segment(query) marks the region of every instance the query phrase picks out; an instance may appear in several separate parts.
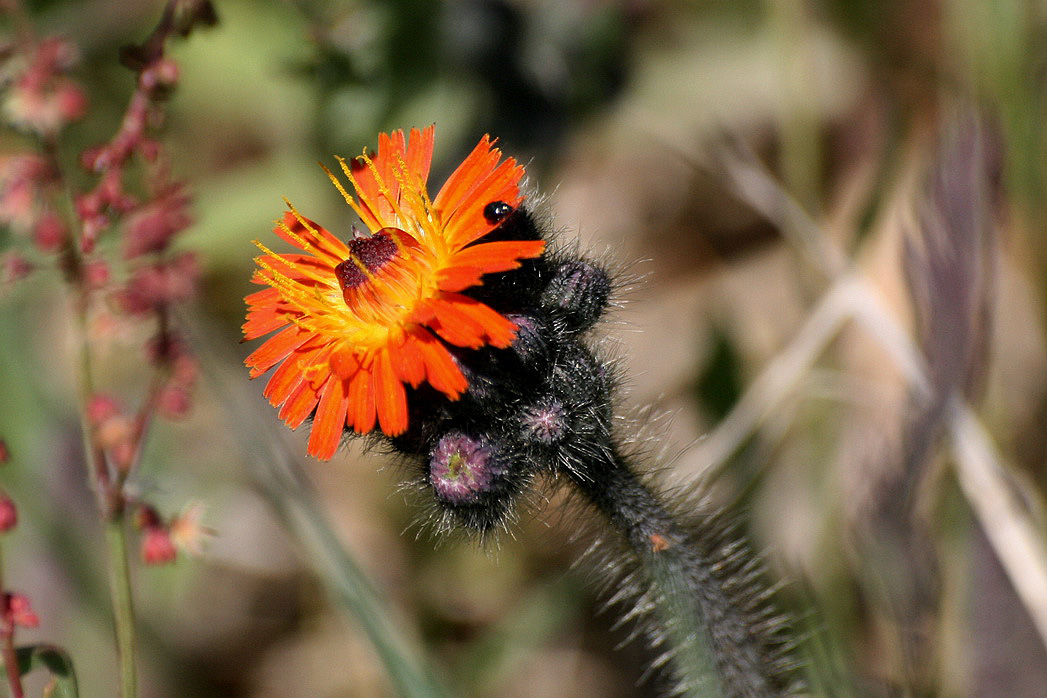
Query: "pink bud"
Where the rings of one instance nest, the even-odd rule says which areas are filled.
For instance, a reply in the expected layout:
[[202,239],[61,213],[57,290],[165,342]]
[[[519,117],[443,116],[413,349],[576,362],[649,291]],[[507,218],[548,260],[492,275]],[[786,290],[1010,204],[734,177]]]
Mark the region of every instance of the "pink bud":
[[0,282],[5,283],[13,283],[19,281],[29,275],[33,270],[33,266],[25,257],[14,251],[11,251],[0,256]]
[[140,84],[146,90],[151,91],[161,87],[168,87],[174,85],[178,78],[178,68],[175,62],[166,58],[161,58],[150,65],[143,70],[140,77]]
[[32,609],[27,596],[16,593],[5,594],[4,600],[5,602],[5,615],[10,623],[14,625],[30,628],[36,628],[39,624],[39,617]]
[[56,252],[61,249],[66,239],[66,229],[61,217],[52,212],[46,212],[39,219],[34,229],[33,238],[35,245],[41,252],[50,253]]
[[161,526],[154,526],[146,529],[142,540],[141,549],[142,558],[145,564],[154,565],[166,564],[175,561],[177,551],[167,529]]
[[5,533],[16,527],[18,518],[16,506],[9,496],[3,493],[0,497],[0,533]]
[[96,289],[104,287],[108,282],[111,276],[108,264],[102,261],[93,261],[86,264],[84,268],[84,278],[85,282],[89,288]]
[[190,393],[185,387],[178,385],[168,385],[163,388],[158,395],[157,406],[161,413],[171,419],[177,419],[184,418],[189,412],[192,405],[192,401]]
[[89,399],[87,407],[87,414],[89,422],[94,426],[98,426],[105,421],[121,414],[121,407],[115,398],[105,394],[99,393],[94,395]]
[[[84,220],[96,217],[102,213],[103,207],[103,203],[98,195],[93,193],[84,194],[77,197],[75,203],[76,212],[78,217]],[[87,151],[83,156],[86,165],[89,158],[94,156],[94,151]],[[91,160],[90,168],[94,167],[93,163],[97,162],[101,157],[100,153],[97,158]]]
[[86,112],[87,108],[87,100],[83,91],[77,85],[70,83],[64,83],[58,89],[55,96],[55,99],[59,113],[66,122],[76,121],[82,118]]
[[80,164],[87,170],[98,174],[108,168],[112,161],[110,149],[105,144],[87,149],[80,155]]

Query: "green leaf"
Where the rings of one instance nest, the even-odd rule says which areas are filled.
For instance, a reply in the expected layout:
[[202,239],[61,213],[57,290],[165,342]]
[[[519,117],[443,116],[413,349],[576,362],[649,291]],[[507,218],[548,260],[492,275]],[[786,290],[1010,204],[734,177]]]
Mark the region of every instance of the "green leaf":
[[[47,671],[52,677],[44,691],[45,698],[77,698],[79,694],[76,676],[71,658],[65,650],[53,645],[40,644],[17,648],[16,653],[20,672],[23,676],[39,669]],[[6,679],[6,667],[0,666],[0,672]]]

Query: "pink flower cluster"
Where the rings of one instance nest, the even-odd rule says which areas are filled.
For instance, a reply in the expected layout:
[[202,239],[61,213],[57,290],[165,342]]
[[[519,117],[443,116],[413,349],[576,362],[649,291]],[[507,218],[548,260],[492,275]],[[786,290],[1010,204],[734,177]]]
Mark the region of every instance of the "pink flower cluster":
[[2,103],[2,109],[9,123],[17,128],[51,138],[68,124],[83,117],[87,108],[87,101],[82,89],[65,75],[77,62],[78,52],[71,43],[52,37],[36,43],[27,51],[13,53],[2,77],[8,84]]

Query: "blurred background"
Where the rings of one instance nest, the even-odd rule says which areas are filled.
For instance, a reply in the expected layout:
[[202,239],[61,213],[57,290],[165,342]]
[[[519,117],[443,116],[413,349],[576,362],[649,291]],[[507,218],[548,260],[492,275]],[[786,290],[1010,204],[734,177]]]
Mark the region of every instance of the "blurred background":
[[[181,74],[160,135],[193,196],[194,225],[178,244],[199,253],[204,273],[196,301],[183,310],[203,371],[189,416],[157,423],[136,485],[167,513],[201,501],[215,536],[200,558],[136,570],[142,637],[143,696],[384,696],[395,691],[360,627],[323,582],[324,563],[281,508],[271,452],[299,461],[341,541],[389,603],[393,620],[462,696],[639,696],[656,694],[663,680],[644,671],[654,654],[615,626],[619,612],[603,609],[599,570],[576,562],[592,541],[575,533],[586,514],[552,487],[540,487],[511,530],[491,541],[439,540],[422,523],[425,507],[390,460],[354,446],[326,464],[305,458],[305,434],[284,430],[240,362],[253,346],[238,344],[257,239],[266,240],[284,198],[338,234],[347,234],[354,218],[316,163],[376,146],[378,131],[437,124],[434,188],[486,132],[527,167],[532,204],[567,245],[578,245],[621,275],[620,308],[599,335],[629,377],[619,413],[642,425],[665,485],[686,486],[712,467],[711,506],[730,507],[782,588],[778,604],[795,618],[812,694],[1040,695],[1047,684],[1047,650],[1012,580],[1044,566],[1044,554],[1000,563],[1000,544],[984,524],[977,495],[958,476],[963,436],[923,403],[901,356],[915,345],[933,366],[954,361],[974,416],[999,453],[998,472],[1040,542],[1046,530],[1042,507],[1047,478],[1047,237],[1047,2],[942,0],[558,0],[341,2],[220,0],[218,25],[171,44]],[[3,549],[8,586],[30,591],[42,624],[18,637],[64,645],[74,656],[85,696],[109,695],[114,664],[100,529],[81,466],[68,304],[56,273],[39,273],[0,292],[0,432],[15,458],[0,477],[21,510],[20,525]],[[159,18],[162,2],[40,0],[28,6],[39,31],[62,35],[82,50],[76,76],[91,101],[87,118],[64,133],[61,156],[73,164],[82,149],[111,137],[133,88],[133,75],[116,61],[119,46],[143,40]],[[142,333],[116,320],[100,338],[100,382],[132,404],[144,388],[136,364]],[[880,583],[876,571],[894,540],[912,541],[923,569]],[[915,502],[916,529],[891,527],[900,501]],[[910,638],[923,659],[918,677],[899,655]],[[829,298],[849,274],[865,285]]]

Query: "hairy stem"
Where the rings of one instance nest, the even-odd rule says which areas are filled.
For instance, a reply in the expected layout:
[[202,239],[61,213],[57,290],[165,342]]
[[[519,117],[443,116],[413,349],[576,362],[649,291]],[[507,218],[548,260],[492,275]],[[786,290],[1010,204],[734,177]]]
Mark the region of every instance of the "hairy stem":
[[739,560],[745,549],[735,544],[725,548],[720,541],[722,537],[713,524],[708,532],[699,530],[703,523],[684,524],[672,514],[657,494],[646,486],[620,455],[609,452],[599,469],[571,475],[573,482],[627,543],[648,589],[640,593],[637,604],[654,603],[652,643],[656,645],[666,643],[666,656],[672,664],[681,694],[693,696],[771,696],[780,694],[778,671],[753,611],[759,595],[753,583],[753,563]]

